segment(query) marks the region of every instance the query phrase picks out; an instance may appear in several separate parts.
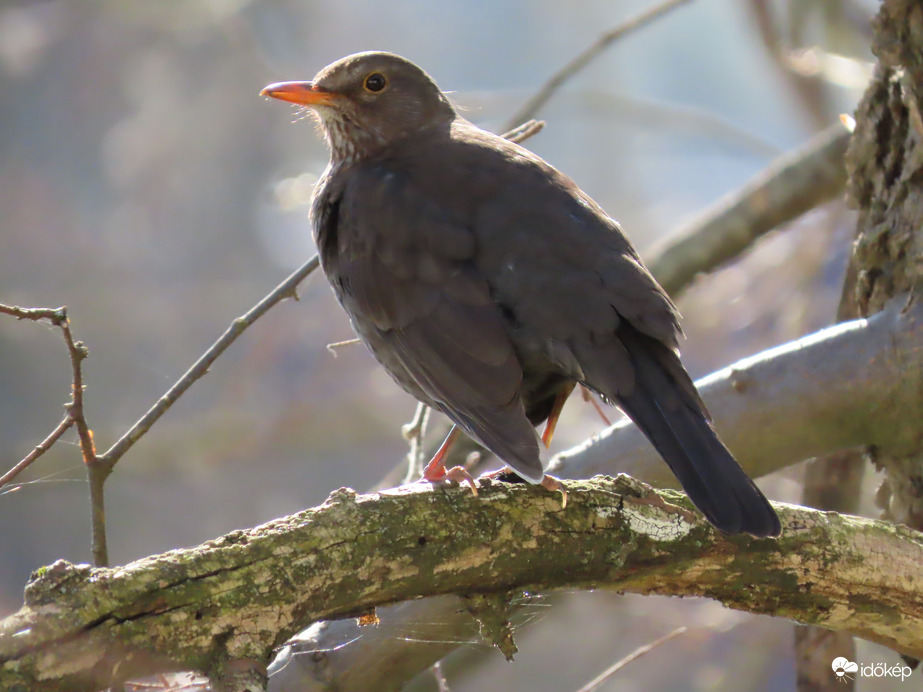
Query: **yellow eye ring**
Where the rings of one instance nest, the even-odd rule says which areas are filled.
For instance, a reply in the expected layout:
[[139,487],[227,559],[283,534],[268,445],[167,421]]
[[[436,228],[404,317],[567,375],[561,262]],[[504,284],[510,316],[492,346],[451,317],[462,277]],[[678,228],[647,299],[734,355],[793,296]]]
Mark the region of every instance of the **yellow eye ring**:
[[383,74],[379,72],[373,72],[366,77],[363,84],[365,90],[374,93],[382,92],[387,85],[387,80]]

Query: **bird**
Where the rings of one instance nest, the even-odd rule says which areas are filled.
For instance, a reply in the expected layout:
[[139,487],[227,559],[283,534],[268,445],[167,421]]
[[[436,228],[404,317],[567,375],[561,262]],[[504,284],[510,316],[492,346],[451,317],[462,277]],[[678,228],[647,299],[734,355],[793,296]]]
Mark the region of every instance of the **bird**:
[[[446,415],[456,426],[424,472],[424,480],[459,479],[444,468],[443,452],[460,429],[489,449],[525,481],[545,484],[544,455],[563,403],[578,382],[620,408],[642,431],[669,466],[695,506],[720,532],[764,537],[780,535],[780,522],[774,509],[717,436],[704,403],[679,358],[680,315],[617,222],[568,177],[527,149],[482,129],[463,118],[433,79],[413,62],[390,52],[370,51],[347,56],[323,68],[313,80],[271,83],[260,94],[302,106],[315,116],[331,156],[312,196],[311,221],[322,269],[359,337],[396,383],[421,402]],[[543,438],[535,429],[546,422]]]

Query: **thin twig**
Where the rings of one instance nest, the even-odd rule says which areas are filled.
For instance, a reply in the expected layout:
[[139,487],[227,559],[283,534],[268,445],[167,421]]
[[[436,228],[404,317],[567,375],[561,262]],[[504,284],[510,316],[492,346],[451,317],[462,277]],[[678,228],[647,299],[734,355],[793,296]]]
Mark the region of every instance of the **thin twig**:
[[640,647],[630,654],[617,662],[611,666],[605,671],[581,688],[576,692],[592,692],[627,665],[648,653],[687,631],[687,627],[679,627],[666,635],[646,645]]
[[244,331],[271,308],[286,298],[297,298],[296,290],[299,284],[319,266],[319,257],[314,256],[260,301],[244,315],[234,320],[225,332],[157,402],[150,410],[146,413],[107,451],[99,457],[100,461],[110,466],[114,465],[151,427],[193,383],[207,373],[210,366]]
[[423,440],[429,420],[430,409],[426,404],[419,402],[412,421],[403,427],[401,432],[404,438],[408,440],[410,446],[407,459],[407,471],[402,483],[406,484],[412,482],[422,471],[422,460]]
[[545,121],[532,119],[527,121],[505,133],[500,136],[514,143],[520,143],[540,132],[546,125]]
[[104,487],[105,481],[111,471],[111,467],[107,467],[98,463],[87,464],[90,496],[91,514],[91,554],[92,552],[95,567],[108,567],[109,563],[105,517],[105,506]]
[[91,514],[91,551],[96,567],[105,567],[109,565],[105,518],[104,485],[106,479],[111,472],[111,467],[100,462],[96,450],[92,431],[86,420],[83,399],[84,388],[82,370],[82,361],[89,355],[83,342],[75,342],[69,326],[69,319],[66,317],[60,325],[68,350],[72,371],[72,398],[67,407],[69,416],[77,429],[80,446],[89,481]]
[[66,308],[22,308],[15,306],[0,305],[0,312],[22,319],[30,319],[34,321],[49,320],[53,326],[60,328],[67,348],[72,372],[72,384],[71,399],[65,407],[67,411],[66,416],[53,432],[26,457],[0,479],[0,486],[11,480],[42,454],[72,425],[77,428],[81,451],[89,478],[91,513],[91,546],[95,564],[99,567],[108,565],[103,488],[105,480],[111,471],[111,466],[101,464],[96,453],[92,430],[87,422],[84,410],[82,362],[88,355],[84,342],[75,341],[72,334]]
[[69,325],[69,321],[66,317],[60,325],[70,358],[72,373],[72,400],[68,406],[68,411],[77,429],[84,461],[88,465],[95,464],[97,457],[92,431],[85,418],[83,403],[83,396],[84,388],[82,372],[82,361],[89,355],[85,346],[81,341],[74,341]]
[[344,347],[361,343],[361,339],[357,338],[350,339],[331,343],[327,344],[326,348],[335,358],[337,355],[337,350]]
[[25,308],[0,304],[0,313],[7,314],[18,318],[36,321],[49,320],[52,325],[61,329],[69,354],[72,370],[72,391],[71,402],[67,404],[68,416],[77,427],[85,463],[93,463],[96,459],[92,433],[85,419],[83,408],[83,383],[81,363],[87,356],[87,350],[82,342],[74,341],[70,328],[66,307],[52,308]]
[[611,426],[612,422],[609,417],[600,405],[595,394],[585,386],[581,385],[580,388],[581,394],[584,401],[592,405],[599,416],[607,427]]
[[39,321],[45,319],[49,320],[53,326],[60,326],[66,319],[66,307],[54,308],[24,308],[17,306],[13,306],[0,304],[0,313],[11,315],[19,319],[28,319],[34,321]]
[[54,430],[25,457],[0,478],[0,488],[8,484],[13,480],[33,462],[41,456],[75,423],[68,413],[62,420]]
[[560,88],[567,80],[575,75],[613,43],[624,36],[642,27],[671,10],[690,1],[688,0],[666,0],[630,18],[602,35],[590,46],[570,62],[564,66],[549,79],[532,98],[527,101],[510,119],[506,129],[511,130],[521,123],[533,117],[538,111]]

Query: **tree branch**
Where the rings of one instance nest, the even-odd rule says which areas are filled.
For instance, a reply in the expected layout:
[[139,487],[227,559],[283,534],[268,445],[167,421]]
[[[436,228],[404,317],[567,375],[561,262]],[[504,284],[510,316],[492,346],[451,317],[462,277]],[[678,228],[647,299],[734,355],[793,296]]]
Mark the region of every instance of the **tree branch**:
[[[420,596],[597,587],[640,593],[708,596],[736,609],[781,616],[855,634],[910,655],[923,656],[923,535],[882,522],[777,504],[784,530],[780,540],[722,537],[691,509],[686,496],[674,491],[658,491],[623,476],[571,483],[567,506],[538,486],[482,482],[478,498],[463,489],[415,484],[379,494],[358,496],[348,488],[334,492],[322,506],[186,550],[171,551],[112,570],[59,562],[38,573],[25,590],[25,607],[0,623],[0,687],[13,691],[93,690],[138,675],[179,668],[214,674],[230,661],[267,661],[274,648],[312,621],[358,616],[378,606]],[[443,518],[454,514],[466,518],[464,532]]]
[[56,428],[25,457],[8,471],[0,477],[0,490],[9,483],[37,459],[50,449],[54,444],[74,423],[73,419],[69,415],[65,415]]
[[710,272],[744,252],[757,238],[843,193],[846,181],[844,158],[850,135],[839,122],[815,136],[803,147],[780,157],[743,187],[718,201],[687,228],[668,238],[663,249],[653,251],[656,259],[650,263],[650,269],[661,285],[674,298],[686,288],[698,274]]
[[88,352],[83,342],[74,340],[66,308],[25,308],[0,304],[0,313],[35,321],[47,320],[54,326],[60,329],[67,349],[72,374],[71,399],[65,406],[67,412],[63,421],[28,455],[5,474],[0,481],[0,486],[10,482],[33,462],[41,456],[72,426],[76,428],[85,467],[87,471],[90,490],[91,522],[91,550],[96,566],[108,566],[108,553],[106,533],[103,487],[112,467],[101,461],[96,452],[94,438],[84,410],[84,388],[82,368],[82,361],[87,358]]
[[[923,418],[923,309],[923,305],[898,296],[884,310],[869,318],[843,323],[743,360],[696,383],[714,418],[717,431],[746,471],[753,476],[761,476],[804,459],[868,444],[893,453],[918,448],[917,430],[902,421]],[[600,434],[554,458],[549,471],[571,477],[585,477],[595,473],[621,471],[657,485],[675,486],[675,478],[640,432],[629,420],[623,419]]]

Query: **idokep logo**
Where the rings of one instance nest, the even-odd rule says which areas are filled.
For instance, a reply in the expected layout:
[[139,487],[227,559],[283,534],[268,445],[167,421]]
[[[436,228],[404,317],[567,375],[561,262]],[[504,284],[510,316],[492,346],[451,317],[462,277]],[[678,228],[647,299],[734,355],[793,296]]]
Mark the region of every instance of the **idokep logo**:
[[838,680],[839,681],[845,683],[849,680],[854,679],[854,675],[849,675],[856,673],[859,667],[855,662],[849,661],[844,657],[836,657],[832,663],[832,668]]
[[894,677],[903,681],[910,677],[912,671],[910,667],[897,665],[890,666],[883,663],[866,664],[860,665],[843,657],[836,657],[832,663],[832,669],[838,681],[845,683],[853,679],[857,674],[861,677],[873,678]]

